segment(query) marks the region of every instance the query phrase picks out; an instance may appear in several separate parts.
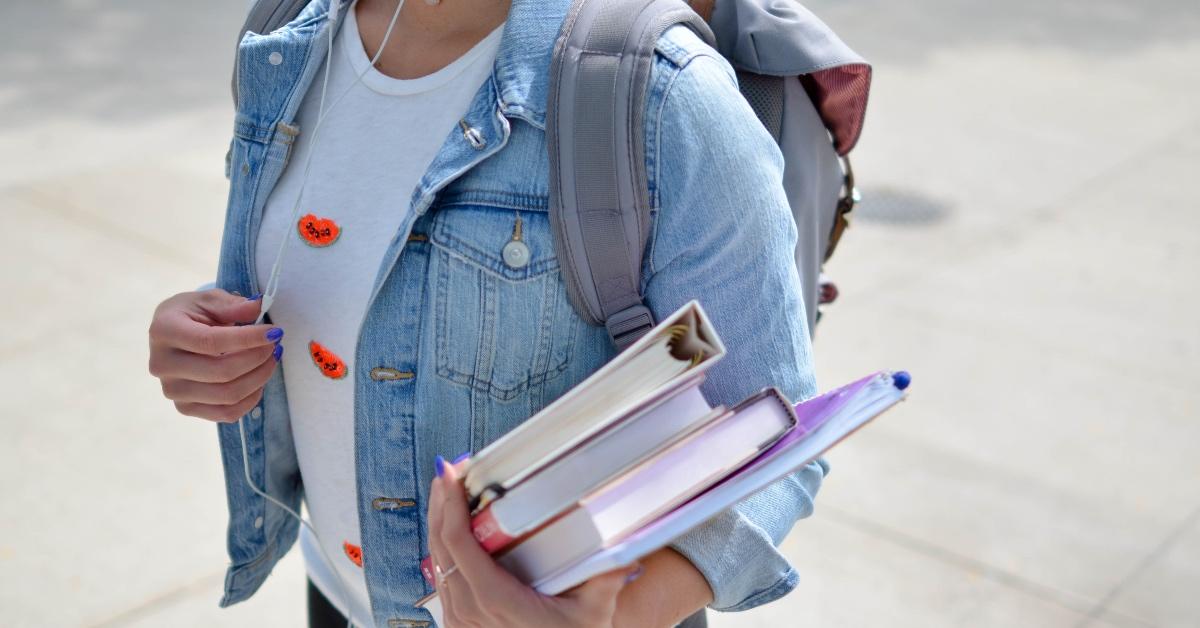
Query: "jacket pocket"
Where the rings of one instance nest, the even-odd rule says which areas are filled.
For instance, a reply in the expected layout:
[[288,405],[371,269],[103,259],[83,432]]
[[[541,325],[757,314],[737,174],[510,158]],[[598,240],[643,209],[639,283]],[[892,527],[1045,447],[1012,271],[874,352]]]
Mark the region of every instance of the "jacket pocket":
[[[527,402],[530,411],[542,405],[545,385],[568,369],[577,337],[585,323],[570,308],[555,255],[548,217],[544,212],[508,209],[479,205],[456,205],[438,210],[429,235],[435,258],[435,319],[436,371],[439,376],[502,402]],[[506,426],[491,426],[503,432]]]

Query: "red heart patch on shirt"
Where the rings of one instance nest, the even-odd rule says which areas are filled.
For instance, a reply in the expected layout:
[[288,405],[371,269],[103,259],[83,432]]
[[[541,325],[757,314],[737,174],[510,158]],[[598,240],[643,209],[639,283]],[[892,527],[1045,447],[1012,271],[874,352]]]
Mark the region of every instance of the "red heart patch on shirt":
[[305,242],[311,246],[319,248],[330,246],[340,237],[341,229],[332,219],[320,218],[313,214],[307,214],[300,219],[297,225],[298,233]]
[[323,375],[332,379],[340,379],[346,376],[347,370],[344,361],[331,351],[315,341],[310,341],[309,348],[310,355],[314,363],[321,371]]
[[344,541],[343,548],[346,555],[355,565],[361,568],[362,566],[362,551],[360,547],[352,544],[347,541]]

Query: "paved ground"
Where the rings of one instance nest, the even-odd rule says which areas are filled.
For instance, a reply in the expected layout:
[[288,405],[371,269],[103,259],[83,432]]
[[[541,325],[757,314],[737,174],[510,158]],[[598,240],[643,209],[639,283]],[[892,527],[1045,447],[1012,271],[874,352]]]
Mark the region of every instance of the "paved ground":
[[[785,546],[803,573],[803,587],[782,601],[752,612],[714,617],[715,626],[1200,626],[1200,384],[1200,337],[1194,312],[1200,305],[1200,205],[1192,193],[1200,164],[1200,7],[1182,0],[1017,2],[823,0],[812,5],[876,63],[878,76],[858,167],[869,200],[832,268],[844,294],[819,331],[820,376],[829,385],[878,366],[907,366],[916,376],[911,402],[840,448],[815,517],[798,525]],[[17,626],[301,626],[301,564],[290,555],[258,597],[227,612],[215,607],[222,574],[224,505],[212,426],[176,417],[144,370],[146,321],[159,299],[210,280],[226,191],[221,164],[230,125],[227,73],[242,0],[167,4],[146,0],[17,1],[0,7],[0,210],[6,236],[0,251],[0,394],[5,438],[0,441],[0,624]]]

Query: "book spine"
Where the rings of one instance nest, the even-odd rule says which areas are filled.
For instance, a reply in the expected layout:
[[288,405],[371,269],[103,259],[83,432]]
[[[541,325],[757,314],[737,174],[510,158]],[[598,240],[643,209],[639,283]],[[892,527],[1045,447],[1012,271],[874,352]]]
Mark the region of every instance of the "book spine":
[[507,534],[494,515],[493,510],[490,506],[477,513],[471,520],[471,527],[473,535],[488,554],[494,554],[504,549],[513,543],[517,539]]
[[[472,533],[483,548],[490,554],[494,554],[506,548],[517,539],[505,533],[489,507],[474,516],[471,521]],[[436,579],[431,555],[420,560],[420,572],[429,586],[436,589]]]

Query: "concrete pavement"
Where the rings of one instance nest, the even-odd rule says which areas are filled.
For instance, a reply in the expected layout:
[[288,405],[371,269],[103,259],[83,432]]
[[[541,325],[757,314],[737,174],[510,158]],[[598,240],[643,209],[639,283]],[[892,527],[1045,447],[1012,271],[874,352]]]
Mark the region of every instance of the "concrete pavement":
[[[712,615],[714,626],[1122,626],[1200,626],[1200,382],[1200,337],[1194,312],[1200,305],[1200,204],[1191,193],[1200,158],[1200,8],[1185,2],[860,2],[809,3],[877,66],[870,117],[855,165],[868,200],[830,268],[843,293],[818,330],[820,381],[829,386],[874,368],[903,367],[915,373],[911,401],[838,448],[814,518],[799,523],[784,545],[803,575],[800,589],[779,602],[745,613]],[[213,427],[176,416],[145,371],[147,322],[157,301],[212,279],[224,205],[223,159],[230,123],[228,72],[242,1],[184,5],[143,0],[67,0],[0,7],[0,213],[8,235],[0,252],[0,389],[6,438],[0,441],[0,624],[11,626],[302,626],[303,566],[293,553],[254,600],[229,610],[216,609],[222,575],[225,508]]]

